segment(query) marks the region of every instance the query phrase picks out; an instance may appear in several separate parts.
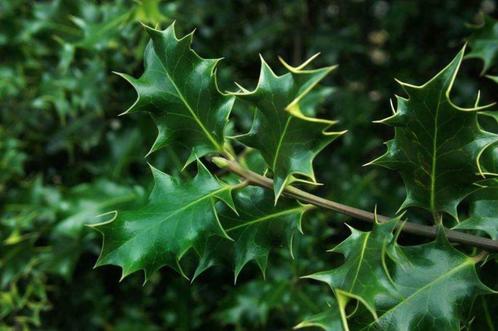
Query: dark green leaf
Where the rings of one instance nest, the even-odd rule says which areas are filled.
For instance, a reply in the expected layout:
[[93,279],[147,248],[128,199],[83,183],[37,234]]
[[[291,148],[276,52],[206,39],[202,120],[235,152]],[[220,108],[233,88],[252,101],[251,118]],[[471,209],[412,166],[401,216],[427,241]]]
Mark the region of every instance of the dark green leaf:
[[303,321],[298,324],[295,328],[298,329],[312,327],[318,327],[326,331],[348,331],[348,329],[343,326],[344,324],[341,320],[341,316],[339,308],[336,302],[334,300],[334,304],[329,307],[326,311],[309,317]]
[[457,219],[457,207],[462,200],[476,188],[473,184],[480,179],[478,173],[478,156],[486,147],[498,141],[498,135],[482,131],[477,121],[478,112],[485,107],[462,108],[455,105],[450,98],[450,93],[464,54],[463,48],[450,64],[424,85],[416,86],[404,83],[400,83],[407,92],[409,99],[397,97],[397,108],[394,114],[381,122],[395,127],[395,138],[387,142],[387,153],[371,162],[400,172],[406,187],[407,195],[401,208],[416,207],[424,208],[432,213],[435,220],[439,219],[441,211],[447,213]]
[[346,314],[344,310],[347,303],[350,299],[355,299],[361,301],[374,316],[377,317],[377,305],[380,303],[384,306],[399,299],[399,296],[389,277],[384,260],[386,248],[393,240],[392,232],[397,220],[387,223],[375,225],[371,232],[361,232],[351,227],[351,234],[348,238],[330,251],[344,255],[345,263],[339,267],[331,270],[313,274],[306,277],[327,283],[333,290],[339,303],[339,308],[341,312],[341,316],[345,319]]
[[[345,254],[346,262],[339,267],[326,272],[317,273],[306,277],[322,281],[330,285],[337,300],[344,329],[349,330],[349,326],[354,325],[356,330],[410,331],[437,330],[459,330],[473,299],[478,295],[493,293],[479,279],[475,267],[482,257],[468,257],[452,247],[441,232],[435,242],[414,246],[400,246],[393,239],[391,233],[394,221],[388,223],[375,225],[373,231],[365,233],[354,230],[349,238],[334,249]],[[350,299],[355,299],[364,305],[368,310],[358,308],[348,315],[345,308]]]
[[220,259],[220,255],[226,256],[230,248],[226,245],[233,245],[235,281],[245,265],[251,261],[255,261],[264,275],[268,264],[269,255],[272,248],[286,245],[289,249],[292,257],[292,246],[293,238],[297,231],[301,232],[301,219],[305,211],[312,207],[292,201],[282,201],[276,206],[274,205],[273,194],[269,191],[259,187],[250,186],[237,191],[234,195],[235,208],[238,212],[238,216],[228,208],[224,208],[219,214],[221,223],[226,230],[226,233],[234,240],[233,244],[219,238],[214,238],[208,243],[196,272],[196,277]]
[[391,275],[392,279],[402,298],[394,305],[383,311],[376,320],[366,326],[361,330],[378,330],[387,331],[408,330],[412,331],[437,330],[453,330],[458,331],[473,299],[478,295],[487,294],[492,292],[480,281],[474,266],[479,262],[479,258],[474,258],[466,256],[451,246],[441,234],[435,242],[423,245],[402,247],[397,245],[391,245],[391,257],[395,263]]
[[470,217],[459,223],[453,228],[455,229],[484,231],[491,239],[496,240],[498,239],[498,190],[495,188],[488,188],[477,193],[471,204],[470,213]]
[[145,51],[145,70],[142,76],[138,79],[122,74],[124,78],[132,84],[138,95],[137,100],[126,112],[146,111],[151,114],[158,128],[158,136],[150,151],[150,153],[167,146],[172,149],[181,157],[182,163],[188,163],[211,152],[222,152],[224,148],[224,129],[234,101],[233,97],[223,95],[219,92],[216,81],[216,69],[219,59],[203,59],[190,48],[193,33],[177,40],[173,24],[162,32],[148,27],[146,29],[151,39]]
[[260,151],[273,173],[275,198],[279,197],[286,185],[296,181],[307,181],[316,182],[312,166],[313,158],[326,146],[344,132],[332,132],[328,130],[335,122],[305,116],[300,108],[300,101],[328,74],[336,67],[328,67],[311,70],[304,69],[314,57],[297,67],[292,67],[284,63],[289,72],[278,77],[261,57],[261,70],[258,84],[254,92],[244,89],[240,92],[234,93],[237,97],[254,105],[257,109],[252,128],[247,134],[237,137],[241,142]]
[[183,181],[178,178],[170,176],[152,167],[155,183],[147,203],[141,208],[125,211],[116,212],[114,217],[108,221],[94,226],[103,234],[104,241],[101,254],[97,262],[97,266],[109,264],[117,265],[122,268],[124,277],[133,272],[144,269],[146,281],[154,271],[166,265],[184,274],[179,263],[183,255],[192,248],[201,249],[210,236],[215,235],[228,238],[218,219],[215,203],[218,199],[233,207],[231,195],[232,186],[218,182],[199,161],[198,166],[198,174],[191,181]]

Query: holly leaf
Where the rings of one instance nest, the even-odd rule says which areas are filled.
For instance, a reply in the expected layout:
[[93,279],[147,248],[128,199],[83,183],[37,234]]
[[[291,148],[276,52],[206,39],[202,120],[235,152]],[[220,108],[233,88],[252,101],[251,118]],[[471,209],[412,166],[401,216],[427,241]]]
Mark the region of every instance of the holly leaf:
[[227,234],[233,239],[233,243],[229,243],[221,238],[214,236],[207,245],[196,271],[194,278],[213,265],[224,258],[230,250],[226,244],[233,245],[233,253],[235,281],[242,270],[249,262],[255,261],[264,276],[267,268],[270,252],[273,247],[288,246],[291,256],[293,256],[292,242],[296,232],[302,233],[301,220],[304,213],[312,207],[308,205],[302,205],[292,200],[280,202],[276,207],[273,202],[273,193],[260,187],[250,186],[236,191],[234,195],[234,202],[238,215],[231,209],[220,205],[220,221]]
[[474,32],[470,37],[468,42],[471,50],[466,56],[466,58],[474,58],[481,59],[483,62],[482,74],[489,70],[493,66],[498,64],[498,21],[488,16],[483,16],[483,24],[474,28]]
[[[102,5],[100,12],[103,17],[93,17],[82,18],[73,16],[71,18],[74,24],[82,31],[82,35],[81,39],[75,42],[74,46],[87,49],[100,51],[108,46],[113,38],[117,36],[121,30],[120,28],[124,26],[133,16],[134,12],[116,5]],[[96,21],[99,18],[101,20]]]
[[[342,322],[342,327],[348,331],[353,324],[356,330],[380,330],[387,331],[408,330],[412,331],[433,330],[459,330],[471,302],[477,295],[488,294],[493,292],[480,281],[474,266],[480,261],[481,257],[468,257],[451,246],[441,230],[436,241],[426,244],[405,247],[398,245],[390,234],[394,221],[383,224],[376,224],[372,232],[361,232],[353,229],[351,236],[333,250],[345,252],[345,264],[326,272],[317,273],[306,277],[322,281],[330,285],[336,298]],[[357,308],[347,315],[345,310],[350,299],[355,299],[368,309]]]
[[[483,111],[479,113],[480,117],[480,119],[486,120],[487,119],[489,120],[488,123],[492,123],[490,128],[488,130],[492,132],[497,133],[498,131],[498,112],[494,111]],[[477,99],[476,104],[477,106],[477,102],[480,102]]]
[[224,137],[223,132],[234,101],[233,97],[221,94],[218,89],[216,81],[216,67],[220,59],[203,59],[190,48],[192,41],[193,33],[177,40],[173,24],[166,29],[161,31],[145,27],[151,39],[145,51],[145,70],[141,77],[137,79],[125,74],[119,74],[127,80],[135,89],[138,95],[136,101],[125,113],[140,111],[145,111],[151,114],[158,128],[158,135],[149,153],[167,146],[180,156],[182,163],[188,163],[209,153],[223,151]]
[[138,270],[144,270],[146,281],[153,272],[166,265],[178,271],[185,276],[179,263],[183,255],[192,248],[201,249],[209,236],[218,235],[222,237],[229,238],[219,221],[215,206],[216,201],[222,201],[228,205],[234,207],[231,195],[232,186],[221,183],[211,175],[202,163],[198,162],[198,174],[189,181],[184,181],[177,177],[172,177],[152,167],[155,184],[146,204],[141,208],[125,211],[115,212],[113,219],[93,226],[103,234],[103,247],[96,266],[111,264],[122,267],[122,278]]
[[85,226],[99,221],[98,215],[102,214],[110,209],[120,208],[126,206],[130,207],[139,204],[143,199],[143,190],[140,186],[131,188],[103,179],[99,179],[91,183],[81,184],[63,193],[64,199],[61,201],[56,201],[59,214],[61,219],[53,228],[50,234],[50,245],[43,254],[40,254],[48,270],[63,276],[66,280],[70,280],[79,258],[87,246],[89,241],[84,239],[89,239],[85,230]]
[[377,319],[364,326],[361,330],[381,330],[385,331],[404,330],[459,330],[473,299],[478,295],[493,293],[493,292],[480,281],[475,268],[480,259],[476,257],[468,257],[451,246],[441,231],[436,241],[427,244],[405,247],[394,244],[390,246],[390,256],[394,262],[393,270],[390,275],[401,297],[398,302],[382,312]]
[[397,292],[392,283],[387,272],[384,259],[386,247],[393,239],[392,232],[396,224],[397,220],[380,224],[376,224],[371,232],[364,232],[351,228],[351,235],[344,241],[330,251],[342,254],[345,259],[345,263],[338,267],[330,270],[309,275],[304,277],[327,283],[333,291],[338,301],[341,317],[345,322],[346,318],[345,308],[350,299],[359,300],[368,309],[375,318],[377,317],[377,303],[395,302],[398,297]]
[[327,310],[321,313],[316,314],[307,318],[294,327],[295,329],[299,329],[311,327],[317,327],[322,329],[326,331],[348,331],[348,329],[343,327],[344,324],[341,320],[341,315],[337,303],[334,301]]
[[111,208],[120,208],[134,203],[141,200],[144,194],[142,187],[134,187],[130,188],[104,179],[97,179],[96,182],[81,184],[66,192],[64,201],[57,207],[59,207],[62,218],[53,228],[52,233],[52,237],[66,237],[75,240],[81,236],[84,230],[84,226],[98,221],[97,216],[107,211]]
[[479,111],[489,106],[462,108],[455,105],[449,97],[465,51],[465,46],[457,55],[450,64],[425,84],[418,86],[400,82],[408,95],[408,99],[397,97],[397,107],[393,115],[379,122],[395,127],[395,138],[387,142],[387,153],[370,163],[400,171],[408,194],[400,209],[419,207],[430,211],[436,221],[444,211],[457,219],[457,207],[462,200],[476,188],[473,184],[479,180],[478,157],[485,148],[498,140],[498,135],[481,130],[477,118]]
[[498,239],[498,190],[495,188],[489,188],[477,193],[475,199],[471,202],[470,209],[470,217],[459,223],[453,229],[464,230],[473,230],[482,231],[488,235],[491,239],[496,240]]
[[[488,145],[479,155],[478,158],[478,169],[482,179],[478,184],[483,187],[491,186],[492,187],[496,187],[496,178],[498,175],[498,143]],[[485,120],[484,124],[486,125],[487,130],[494,133],[498,133],[498,113],[494,111],[485,111],[480,113],[480,119]]]
[[[247,101],[256,108],[253,124],[249,132],[236,138],[245,145],[259,150],[273,173],[275,197],[276,202],[286,185],[296,181],[300,181],[316,183],[312,165],[313,160],[320,151],[336,138],[344,132],[333,132],[328,130],[336,122],[305,116],[300,108],[300,101],[328,74],[336,67],[334,66],[310,70],[304,68],[317,56],[314,56],[298,67],[293,67],[283,62],[288,72],[281,76],[276,75],[262,57],[260,75],[257,87],[252,92],[242,88],[240,92],[234,93],[239,99]],[[311,112],[309,101],[306,105],[307,114]]]
[[278,275],[266,280],[253,280],[235,288],[223,299],[215,316],[218,321],[224,325],[231,325],[231,329],[248,330],[266,330],[273,329],[271,326],[278,320],[279,330],[290,330],[294,324],[305,316],[313,314],[319,311],[320,304],[322,303],[320,289],[314,286],[303,287],[297,282],[288,281],[296,275],[287,273],[286,270],[279,270]]
[[334,89],[331,87],[322,87],[320,88],[316,88],[311,91],[302,98],[299,102],[299,106],[302,113],[306,116],[315,117],[320,107],[325,101],[328,98],[334,93]]
[[3,126],[0,126],[0,192],[3,192],[5,188],[4,185],[7,181],[16,176],[22,176],[24,172],[24,166],[27,156],[22,149],[22,144],[20,140],[9,136]]

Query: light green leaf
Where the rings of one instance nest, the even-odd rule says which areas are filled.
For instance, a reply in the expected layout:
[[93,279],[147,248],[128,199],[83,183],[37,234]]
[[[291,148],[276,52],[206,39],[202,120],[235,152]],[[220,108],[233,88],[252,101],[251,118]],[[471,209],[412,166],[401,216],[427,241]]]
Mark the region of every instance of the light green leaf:
[[[259,150],[273,173],[275,200],[279,197],[286,185],[296,181],[316,182],[312,164],[314,158],[321,150],[336,138],[344,132],[329,132],[330,127],[336,122],[309,117],[303,114],[300,108],[300,101],[328,74],[336,67],[328,67],[311,70],[304,69],[314,57],[297,67],[292,67],[284,63],[289,72],[281,76],[277,76],[262,58],[260,75],[257,87],[252,92],[242,88],[240,92],[234,93],[239,99],[247,101],[256,107],[255,117],[251,130],[246,134],[237,137],[237,139],[246,145]],[[311,111],[307,102],[307,113]]]
[[112,39],[119,35],[119,33],[124,25],[133,18],[134,11],[131,11],[127,8],[110,4],[102,4],[100,10],[101,16],[97,15],[86,18],[72,16],[71,18],[74,24],[82,31],[82,35],[81,39],[75,42],[74,46],[81,48],[98,51],[108,47]]
[[444,211],[457,219],[457,207],[462,200],[476,188],[473,184],[479,180],[478,156],[488,146],[498,141],[498,135],[481,130],[477,121],[478,112],[486,107],[461,108],[452,103],[450,96],[451,90],[465,51],[464,47],[450,64],[429,81],[421,86],[416,86],[400,82],[409,96],[409,100],[397,96],[397,108],[394,114],[381,122],[395,127],[395,138],[387,142],[387,152],[371,163],[399,171],[406,186],[407,196],[401,208],[416,207],[424,208],[432,213],[436,221]]
[[145,51],[145,70],[142,76],[136,79],[124,74],[119,74],[133,85],[138,95],[137,101],[125,112],[145,111],[151,114],[158,128],[159,133],[149,153],[167,146],[172,149],[180,156],[182,163],[188,163],[211,152],[222,152],[224,143],[224,129],[234,101],[234,97],[223,95],[219,92],[216,81],[216,67],[220,59],[203,59],[190,48],[193,34],[177,39],[173,24],[166,29],[161,31],[146,27],[151,40]]
[[211,175],[202,163],[198,162],[198,174],[191,181],[183,181],[176,177],[172,177],[156,169],[152,168],[155,184],[147,203],[141,208],[125,211],[116,212],[111,220],[95,225],[95,228],[103,234],[103,248],[96,265],[99,266],[109,264],[120,266],[123,272],[123,278],[133,272],[144,269],[146,281],[154,271],[166,265],[184,274],[179,263],[183,255],[192,248],[201,249],[208,238],[213,235],[229,238],[219,222],[215,206],[216,201],[220,200],[233,207],[231,195],[232,186],[221,183]]

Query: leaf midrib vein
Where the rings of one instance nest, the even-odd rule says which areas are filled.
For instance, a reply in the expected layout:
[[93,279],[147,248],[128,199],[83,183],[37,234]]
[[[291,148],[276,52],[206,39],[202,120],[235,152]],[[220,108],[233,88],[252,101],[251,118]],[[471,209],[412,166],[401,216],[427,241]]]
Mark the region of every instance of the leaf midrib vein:
[[391,308],[383,313],[377,320],[370,323],[367,327],[371,326],[383,317],[395,310],[400,306],[404,304],[408,301],[412,299],[416,296],[421,292],[439,282],[444,278],[448,277],[455,273],[461,269],[469,265],[473,264],[472,260],[469,259],[448,272],[440,276],[428,283],[423,286]]
[[439,96],[434,120],[434,124],[433,147],[432,157],[431,172],[431,180],[430,199],[430,203],[431,211],[435,214],[435,195],[436,179],[437,151],[438,127],[439,111],[441,102],[442,92]]
[[352,291],[354,287],[358,277],[359,273],[364,257],[364,256],[366,249],[367,243],[369,239],[371,233],[367,233],[364,240],[362,244],[359,260],[359,262],[356,270],[355,275],[351,284],[349,291]]
[[[155,224],[147,228],[149,228],[159,225],[189,208],[194,205],[208,198],[210,198],[219,193],[225,190],[230,189],[230,186],[225,186],[221,188],[211,192],[202,197],[191,202],[177,210],[166,216],[166,217]],[[134,236],[120,243],[120,245],[114,248],[113,251],[116,251],[124,245],[138,237]],[[142,229],[139,232],[145,231]]]
[[271,219],[286,215],[291,214],[298,211],[300,211],[303,209],[301,207],[298,207],[287,210],[278,212],[254,219],[250,221],[245,222],[245,223],[234,226],[226,230],[227,233],[234,230],[239,229],[239,228],[249,226],[258,223],[271,220]]
[[213,137],[205,127],[196,114],[179,89],[175,82],[172,78],[167,69],[161,60],[156,53],[156,57],[157,57],[162,68],[167,77],[175,89],[181,101],[183,102],[195,121],[199,126],[209,140],[217,150],[222,151],[223,149]]
[[290,122],[292,118],[289,116],[284,127],[284,129],[280,137],[275,153],[275,155],[272,166],[273,167],[273,171],[275,171],[277,162],[282,144],[283,144],[283,141],[288,129]]

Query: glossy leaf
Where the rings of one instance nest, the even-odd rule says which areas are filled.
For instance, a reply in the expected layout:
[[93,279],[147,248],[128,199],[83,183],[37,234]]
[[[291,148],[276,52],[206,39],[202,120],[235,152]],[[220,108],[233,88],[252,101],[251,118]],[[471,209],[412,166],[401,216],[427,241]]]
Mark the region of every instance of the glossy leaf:
[[[313,60],[314,56],[298,67],[292,67],[284,63],[288,72],[281,76],[276,75],[261,57],[261,66],[260,75],[257,87],[252,92],[242,88],[240,92],[234,93],[239,99],[244,100],[255,106],[257,110],[251,130],[246,134],[237,137],[237,139],[246,145],[259,150],[273,173],[275,200],[279,197],[286,185],[296,181],[307,181],[316,182],[312,164],[313,160],[319,152],[342,133],[329,131],[334,122],[315,118],[304,115],[300,108],[300,101],[328,74],[336,67],[331,67],[309,70],[304,68]],[[306,102],[306,112],[310,113],[309,107],[310,103]],[[312,99],[310,105],[317,104]]]
[[146,281],[155,270],[166,265],[184,274],[179,262],[183,255],[192,248],[201,248],[209,236],[216,235],[228,238],[219,221],[215,207],[215,203],[219,200],[233,207],[231,192],[232,186],[221,183],[211,175],[207,169],[199,162],[198,167],[198,174],[191,181],[184,181],[166,174],[156,169],[152,168],[155,184],[147,203],[141,208],[125,211],[117,211],[111,220],[95,225],[95,228],[103,234],[103,248],[96,265],[99,266],[109,264],[117,265],[122,268],[124,277],[133,272],[144,269]]
[[211,152],[220,152],[224,150],[224,129],[235,98],[220,94],[216,81],[216,69],[219,59],[203,59],[190,48],[192,41],[193,33],[177,40],[173,24],[166,29],[161,31],[145,27],[151,39],[145,51],[145,70],[141,77],[137,79],[124,74],[119,74],[133,85],[138,95],[137,101],[125,112],[145,111],[151,114],[158,128],[159,133],[149,153],[167,146],[180,156],[182,163],[188,163]]
[[363,303],[373,316],[377,317],[377,306],[380,302],[383,306],[390,302],[394,302],[398,298],[398,294],[389,277],[384,260],[386,247],[390,244],[393,239],[392,232],[397,220],[386,223],[375,225],[371,232],[364,232],[351,228],[351,235],[344,241],[330,251],[344,255],[345,263],[338,267],[331,270],[313,274],[305,277],[324,282],[329,285],[334,292],[339,303],[342,319],[346,318],[345,306],[350,299],[356,299]]
[[[468,257],[452,247],[441,232],[435,242],[414,246],[400,246],[388,236],[381,237],[375,232],[383,231],[387,234],[387,226],[392,226],[392,222],[375,226],[373,232],[363,233],[355,230],[350,237],[338,246],[339,250],[344,245],[354,247],[365,247],[363,256],[361,249],[355,248],[359,252],[351,256],[345,255],[346,262],[339,267],[327,272],[318,273],[307,277],[322,281],[330,285],[337,299],[343,322],[343,328],[348,331],[353,324],[355,330],[411,331],[436,330],[459,330],[472,301],[477,295],[488,294],[493,292],[480,281],[475,269],[476,264],[480,261],[480,257]],[[347,303],[346,296],[353,298],[365,305],[368,309],[356,309],[348,316],[345,312]],[[377,238],[378,243],[374,245],[365,239],[367,235]],[[345,292],[353,282],[358,282],[353,296],[353,291]],[[374,315],[367,305],[372,302],[377,306]],[[328,324],[316,324],[327,331]],[[387,286],[378,285],[379,281],[386,281]],[[359,264],[360,258],[365,261]],[[384,248],[379,244],[384,242]]]
[[451,101],[450,94],[464,54],[464,47],[448,66],[421,87],[399,82],[408,94],[408,100],[397,96],[397,107],[393,115],[379,122],[395,127],[395,138],[387,142],[387,152],[371,163],[399,171],[405,184],[407,195],[401,209],[412,207],[424,208],[432,213],[436,222],[443,211],[457,219],[457,207],[462,200],[476,188],[473,184],[480,179],[478,172],[478,155],[488,146],[498,141],[498,136],[482,130],[477,121],[478,112],[485,107],[462,108],[457,106]]
[[431,243],[422,245],[405,247],[396,245],[391,246],[391,257],[394,262],[393,270],[390,275],[402,299],[379,314],[378,319],[365,326],[362,330],[381,330],[385,331],[406,330],[414,331],[433,330],[460,330],[461,323],[464,319],[472,301],[477,295],[488,294],[493,292],[480,281],[475,269],[480,259],[466,256],[451,246],[441,233],[437,240]]
[[229,245],[233,247],[235,281],[245,265],[252,261],[256,262],[264,276],[267,268],[270,252],[274,247],[287,246],[292,257],[292,243],[296,232],[301,232],[301,220],[304,213],[311,207],[292,201],[281,201],[276,207],[273,202],[273,194],[269,191],[259,187],[250,186],[239,190],[234,194],[234,202],[238,215],[232,210],[223,206],[219,214],[220,221],[229,236],[234,239],[232,243],[220,238],[214,238],[208,243],[196,272],[196,276],[226,256],[230,249]]

